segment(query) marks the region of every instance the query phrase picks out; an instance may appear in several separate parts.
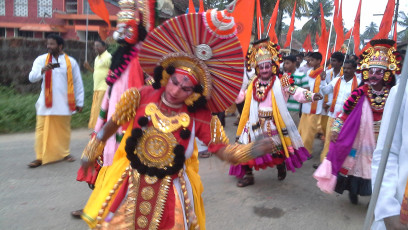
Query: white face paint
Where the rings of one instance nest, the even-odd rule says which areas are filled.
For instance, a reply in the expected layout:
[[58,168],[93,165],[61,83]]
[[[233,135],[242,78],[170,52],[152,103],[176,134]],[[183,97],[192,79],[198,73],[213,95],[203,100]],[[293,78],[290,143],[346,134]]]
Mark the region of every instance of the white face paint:
[[121,40],[125,38],[125,33],[124,35],[126,25],[125,23],[121,23],[117,25],[117,29],[118,28],[113,34],[113,37],[115,41]]

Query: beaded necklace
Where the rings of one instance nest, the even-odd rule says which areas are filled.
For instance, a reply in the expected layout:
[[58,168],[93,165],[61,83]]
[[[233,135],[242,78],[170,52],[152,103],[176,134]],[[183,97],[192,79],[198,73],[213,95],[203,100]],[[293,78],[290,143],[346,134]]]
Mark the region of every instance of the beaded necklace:
[[261,82],[258,76],[257,78],[256,78],[253,85],[253,96],[256,101],[261,102],[265,100],[274,83],[276,76],[274,76],[267,82]]
[[374,90],[374,89],[370,86],[368,90],[368,99],[370,100],[371,104],[371,108],[377,112],[382,112],[384,108],[386,100],[387,100],[389,91],[385,86],[379,91]]

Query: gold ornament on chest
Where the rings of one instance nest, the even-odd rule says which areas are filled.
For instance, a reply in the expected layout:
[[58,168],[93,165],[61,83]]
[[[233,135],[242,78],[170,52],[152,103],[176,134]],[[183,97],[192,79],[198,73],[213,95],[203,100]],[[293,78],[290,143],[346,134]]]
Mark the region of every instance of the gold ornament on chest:
[[151,103],[146,106],[145,113],[146,116],[150,116],[152,122],[154,127],[164,133],[171,133],[177,130],[182,127],[185,128],[190,124],[190,118],[187,113],[181,113],[177,115],[169,117],[165,116],[159,109],[156,104]]

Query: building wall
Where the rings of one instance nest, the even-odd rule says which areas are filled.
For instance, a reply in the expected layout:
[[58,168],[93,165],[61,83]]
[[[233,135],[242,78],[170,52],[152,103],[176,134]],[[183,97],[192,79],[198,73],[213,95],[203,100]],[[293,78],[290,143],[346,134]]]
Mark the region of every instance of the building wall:
[[[27,0],[28,4],[28,17],[18,17],[14,15],[14,4],[15,0],[5,0],[5,15],[0,17],[0,22],[11,23],[20,25],[29,24],[39,24],[54,25],[65,26],[66,32],[60,35],[66,39],[72,39],[77,40],[81,38],[75,30],[75,25],[86,25],[86,20],[70,20],[60,19],[55,17],[55,13],[61,13],[65,12],[65,4],[66,0],[53,0],[52,5],[53,13],[51,17],[38,17],[38,0]],[[118,6],[105,2],[107,8],[110,15],[116,15],[120,9]],[[6,28],[6,37],[18,37],[18,30],[19,26],[14,28]],[[83,14],[84,12],[84,0],[77,0],[77,14]],[[105,26],[106,24],[103,20],[89,20],[89,25]],[[33,32],[33,38],[43,38],[44,34],[43,32]],[[14,29],[17,28],[17,31]]]
[[[37,93],[40,91],[41,81],[34,84],[29,82],[28,77],[34,61],[38,56],[47,52],[46,47],[46,39],[20,38],[0,38],[0,85],[11,87],[22,93]],[[65,40],[64,52],[76,59],[76,60],[83,71],[83,65],[85,58],[85,42],[69,40]],[[93,42],[88,42],[88,61],[93,64],[96,54],[93,48]]]

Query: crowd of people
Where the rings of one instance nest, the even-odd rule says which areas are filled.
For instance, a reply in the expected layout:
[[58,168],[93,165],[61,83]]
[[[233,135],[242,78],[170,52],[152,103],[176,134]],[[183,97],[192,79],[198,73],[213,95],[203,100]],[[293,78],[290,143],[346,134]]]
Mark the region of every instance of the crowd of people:
[[[313,175],[322,191],[328,193],[348,191],[352,204],[358,204],[358,196],[369,196],[372,192],[372,179],[376,174],[382,148],[396,91],[395,86],[402,68],[400,55],[394,48],[394,41],[385,39],[370,41],[371,46],[359,57],[338,52],[331,53],[325,66],[322,53],[312,52],[282,56],[279,45],[264,36],[252,43],[244,58],[230,10],[217,10],[181,15],[168,20],[148,33],[138,17],[136,6],[121,10],[134,13],[120,14],[114,38],[121,45],[112,55],[107,52],[104,41],[95,41],[96,58],[93,67],[87,62],[85,68],[93,72],[94,90],[92,109],[89,126],[94,132],[82,155],[77,180],[87,182],[93,191],[83,210],[72,211],[72,215],[86,221],[90,228],[103,229],[131,228],[136,229],[205,229],[205,211],[201,195],[203,188],[198,172],[198,158],[214,155],[231,164],[229,174],[238,177],[237,187],[245,187],[255,184],[254,171],[276,166],[278,180],[284,180],[288,169],[294,172],[312,157],[320,157],[320,164],[312,165],[316,170]],[[36,159],[27,166],[33,168],[58,160],[75,161],[69,151],[71,114],[81,112],[84,105],[84,92],[78,62],[63,52],[64,40],[57,35],[49,35],[47,39],[48,53],[40,56],[35,60],[29,78],[31,82],[43,81],[41,93],[36,105],[37,117],[35,147]],[[408,193],[405,189],[408,173],[405,166],[407,151],[402,133],[405,126],[406,101],[404,96],[403,108],[399,116],[385,177],[376,211],[375,228],[407,227],[408,211]],[[224,131],[226,111],[231,105],[239,111],[235,140],[229,140]],[[324,141],[323,149],[320,154],[312,151],[316,136]],[[201,151],[198,144],[207,146]]]

